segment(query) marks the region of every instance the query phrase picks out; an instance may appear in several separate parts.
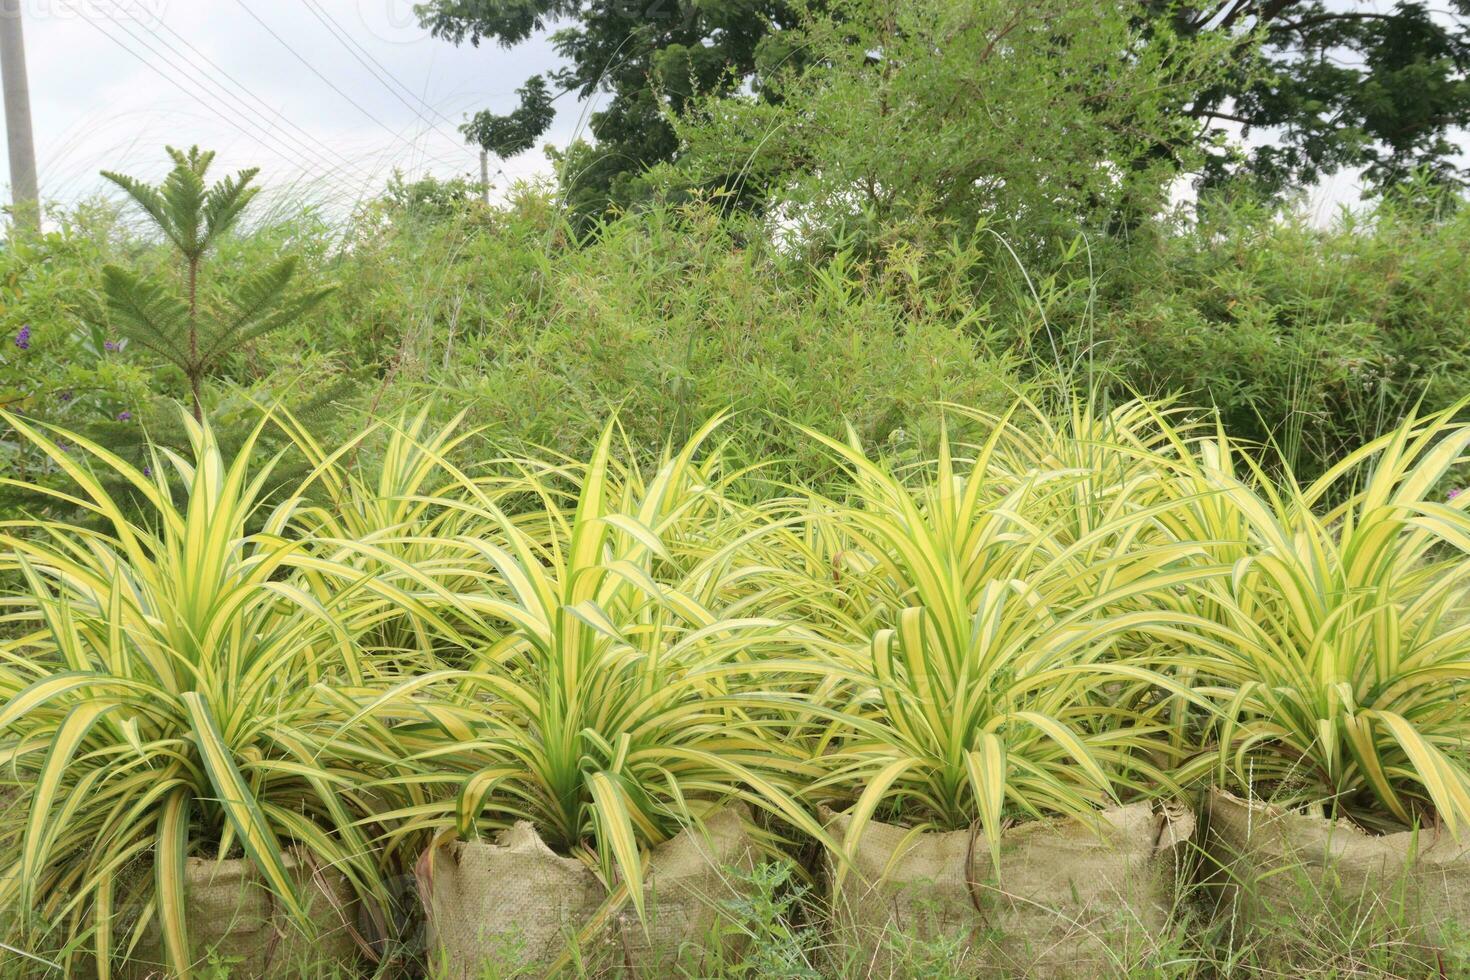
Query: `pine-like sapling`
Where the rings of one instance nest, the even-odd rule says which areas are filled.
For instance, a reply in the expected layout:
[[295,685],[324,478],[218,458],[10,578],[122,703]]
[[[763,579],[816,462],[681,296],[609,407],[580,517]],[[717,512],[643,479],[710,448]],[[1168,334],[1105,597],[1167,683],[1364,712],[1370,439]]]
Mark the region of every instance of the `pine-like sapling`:
[[125,175],[104,171],[101,175],[119,187],[144,211],[178,253],[181,282],[170,284],[143,273],[108,264],[103,271],[104,292],[112,324],[117,333],[179,368],[188,380],[195,419],[203,419],[203,386],[230,353],[251,340],[290,324],[319,304],[336,286],[293,289],[300,257],[287,254],[228,289],[208,289],[201,277],[208,253],[235,224],[260,189],[252,184],[259,168],[249,168],[209,186],[205,179],[216,154],[195,147],[185,151],[166,147],[175,167],[158,187]]

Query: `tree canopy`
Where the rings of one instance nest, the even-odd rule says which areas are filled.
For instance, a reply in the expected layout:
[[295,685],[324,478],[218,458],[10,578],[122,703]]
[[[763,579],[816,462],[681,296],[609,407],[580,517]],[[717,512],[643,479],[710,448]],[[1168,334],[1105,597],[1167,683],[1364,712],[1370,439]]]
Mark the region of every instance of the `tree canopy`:
[[630,182],[647,166],[675,158],[677,141],[663,113],[668,105],[678,111],[693,97],[736,88],[753,77],[762,40],[798,24],[799,12],[784,0],[511,0],[430,0],[415,7],[422,24],[435,35],[457,44],[491,41],[509,48],[557,25],[550,38],[566,65],[531,79],[519,92],[520,106],[504,116],[481,111],[466,130],[468,136],[498,156],[512,156],[529,148],[551,125],[550,100],[567,91],[583,98],[601,90],[612,96],[588,121],[597,152],[576,156],[574,198],[590,202],[627,200]]
[[790,35],[806,51],[811,64],[774,70],[764,82],[770,98],[741,94],[701,99],[674,123],[685,151],[680,160],[650,176],[673,190],[692,186],[785,209],[784,219],[822,236],[861,221],[878,228],[906,220],[935,218],[966,235],[980,222],[1005,225],[1008,240],[1041,242],[1059,233],[1068,237],[1080,226],[1102,230],[1158,212],[1178,171],[1196,168],[1200,155],[1192,145],[1197,123],[1178,111],[1181,100],[1221,75],[1222,44],[1184,39],[1166,29],[1147,29],[1110,0],[1031,0],[1022,9],[1009,0],[843,0]]
[[[1267,193],[1280,193],[1345,168],[1364,167],[1371,184],[1393,186],[1420,169],[1441,182],[1462,182],[1470,171],[1458,157],[1453,132],[1470,120],[1470,0],[1452,0],[1433,8],[1417,0],[1403,0],[1386,11],[1370,0],[1112,0],[1110,7],[1139,26],[1212,46],[1229,41],[1228,67],[1178,101],[1177,111],[1196,122],[1187,141],[1208,152],[1202,177],[1206,184],[1243,176]],[[415,7],[422,23],[437,36],[457,43],[515,45],[547,30],[566,65],[531,79],[519,90],[521,105],[506,115],[481,112],[464,128],[469,138],[502,157],[526,151],[551,126],[553,101],[561,93],[611,96],[589,119],[595,146],[576,146],[562,161],[567,194],[582,211],[626,203],[637,195],[642,171],[685,153],[668,118],[709,94],[764,94],[770,71],[812,61],[791,35],[813,19],[853,5],[808,0],[429,0]],[[1219,137],[1266,130],[1270,143],[1254,146]],[[1033,19],[1040,13],[1023,6],[1017,12]]]
[[1220,84],[1201,92],[1189,110],[1212,128],[1220,122],[1236,122],[1248,131],[1271,130],[1271,141],[1237,154],[1215,154],[1209,176],[1214,183],[1239,172],[1250,175],[1266,190],[1275,192],[1307,184],[1341,169],[1364,167],[1369,183],[1382,189],[1405,182],[1418,169],[1440,182],[1463,184],[1470,171],[1453,139],[1455,129],[1470,124],[1470,0],[1452,0],[1432,7],[1416,0],[1402,0],[1385,11],[1382,4],[1357,0],[1221,0],[1181,6],[1174,0],[1148,0],[1149,15],[1171,18],[1181,32],[1196,35],[1240,34],[1251,42],[1236,52],[1237,70]]

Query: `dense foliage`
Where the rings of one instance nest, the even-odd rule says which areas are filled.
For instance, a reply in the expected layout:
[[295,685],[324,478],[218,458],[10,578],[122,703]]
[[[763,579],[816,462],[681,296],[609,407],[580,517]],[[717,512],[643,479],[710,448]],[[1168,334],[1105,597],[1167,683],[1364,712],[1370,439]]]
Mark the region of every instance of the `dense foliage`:
[[415,6],[422,25],[438,37],[457,43],[490,41],[509,48],[539,32],[552,29],[553,46],[567,62],[562,68],[530,78],[517,92],[519,104],[507,114],[479,111],[464,130],[468,137],[501,157],[527,151],[553,122],[552,100],[570,92],[584,98],[603,91],[613,93],[610,101],[591,116],[589,129],[598,147],[579,141],[564,164],[568,193],[579,213],[598,214],[612,202],[625,203],[640,196],[638,178],[645,167],[674,158],[679,141],[663,114],[670,104],[677,112],[691,97],[738,89],[769,51],[770,34],[798,23],[800,6],[780,0],[753,3],[718,0],[655,2],[544,0],[513,4],[475,0],[433,0]]
[[[1179,130],[1153,146],[1149,164],[1184,171],[1197,152],[1208,154],[1203,183],[1242,178],[1268,194],[1279,194],[1344,169],[1364,168],[1371,185],[1391,188],[1421,170],[1446,183],[1464,183],[1453,132],[1470,120],[1470,10],[1462,0],[1437,6],[1411,0],[1395,3],[1265,0],[1115,0],[1070,6],[1079,15],[1096,15],[1103,24],[1125,20],[1144,38],[1177,37],[1192,58],[1218,56],[1218,73],[1175,80],[1175,89],[1153,93],[1181,123]],[[524,153],[553,122],[551,89],[608,99],[589,119],[593,143],[578,143],[564,161],[570,200],[581,214],[625,206],[643,196],[640,177],[646,168],[679,160],[706,168],[700,149],[679,140],[668,113],[683,113],[691,100],[755,93],[767,105],[790,102],[773,81],[779,74],[828,67],[824,53],[809,50],[812,21],[836,20],[862,35],[872,22],[939,19],[976,6],[941,0],[895,3],[890,0],[772,0],[760,3],[699,0],[642,3],[619,0],[536,0],[511,4],[487,0],[427,0],[415,7],[422,26],[455,43],[490,41],[510,47],[548,29],[565,66],[529,80],[518,92],[520,104],[503,116],[482,110],[465,129],[466,135],[502,156]],[[1020,7],[992,24],[1004,33],[1036,31],[1054,17],[1053,4]],[[1061,132],[1059,121],[1039,116],[1021,121],[1043,132]],[[933,48],[935,64],[958,55],[944,35]],[[805,140],[821,140],[822,117],[807,116]],[[1147,57],[1130,64],[1131,53],[1119,49],[1113,67],[1146,67]],[[1057,54],[1097,39],[1071,32]],[[1235,141],[1241,133],[1268,137],[1250,147]],[[878,49],[855,46],[859,56]]]
[[997,1],[841,4],[783,37],[807,59],[769,70],[758,93],[700,99],[675,125],[684,151],[675,172],[649,178],[678,186],[681,178],[777,209],[808,235],[861,219],[879,226],[925,214],[968,236],[980,224],[1001,230],[1028,259],[1036,254],[1033,244],[1083,228],[1095,233],[1158,213],[1174,177],[1199,165],[1199,153],[1188,144],[1199,125],[1180,109],[1191,93],[1220,79],[1226,46],[1184,40],[1162,25],[1146,28],[1112,0],[1062,0],[1016,5]]
[[[836,433],[849,421],[875,453],[901,460],[935,452],[938,430],[934,402],[948,400],[996,411],[1019,391],[1040,391],[1068,377],[1123,393],[1171,394],[1217,409],[1233,435],[1265,443],[1305,479],[1392,426],[1412,407],[1445,408],[1470,388],[1467,366],[1470,210],[1397,199],[1322,227],[1300,212],[1214,203],[1193,219],[1172,215],[1138,226],[1124,240],[1101,235],[1033,242],[1034,258],[1020,259],[1004,235],[964,236],[923,216],[793,240],[763,221],[698,202],[649,208],[581,236],[547,191],[524,187],[505,207],[487,210],[472,200],[472,187],[421,181],[399,185],[357,215],[344,234],[309,216],[278,220],[220,240],[211,273],[229,287],[289,250],[301,253],[299,277],[342,286],[297,322],[227,354],[203,392],[208,415],[227,447],[251,430],[257,409],[284,399],[329,444],[445,388],[458,393],[436,424],[464,410],[478,447],[588,452],[609,413],[620,409],[631,441],[645,458],[689,436],[704,417],[734,408],[726,433],[778,480],[823,483],[837,469],[782,419]],[[111,324],[103,291],[106,264],[159,267],[168,253],[99,205],[79,211],[55,231],[0,252],[0,392],[8,409],[90,435],[143,465],[142,438],[188,446],[168,399],[190,395],[183,372],[162,369]],[[0,443],[10,474],[41,483],[61,478],[57,465],[22,439]],[[2,494],[12,508],[26,498],[9,486]]]
[[1390,188],[1409,180],[1417,170],[1445,183],[1463,186],[1467,175],[1454,132],[1470,120],[1470,4],[1459,1],[1442,6],[1406,0],[1389,5],[1365,2],[1332,3],[1321,0],[1221,0],[1196,4],[1146,1],[1148,9],[1169,15],[1179,32],[1199,36],[1240,33],[1249,28],[1256,43],[1253,58],[1244,44],[1237,47],[1236,71],[1220,85],[1202,92],[1189,112],[1218,131],[1237,124],[1247,133],[1264,130],[1272,137],[1249,149],[1216,153],[1209,171],[1210,181],[1245,175],[1268,193],[1306,184],[1345,168],[1363,168],[1371,187]]
[[[8,285],[3,546],[0,862],[8,944],[81,968],[152,947],[182,975],[198,965],[184,884],[191,862],[242,859],[305,930],[298,861],[337,868],[365,914],[356,926],[364,955],[391,957],[413,912],[396,885],[427,845],[531,821],[547,844],[586,863],[631,916],[649,908],[641,878],[651,850],[724,800],[748,803],[773,854],[800,837],[840,858],[856,839],[831,840],[814,818],[820,805],[916,828],[995,827],[1222,785],[1384,829],[1470,821],[1459,693],[1470,659],[1470,512],[1464,303],[1469,210],[1415,194],[1321,229],[1295,214],[1224,202],[1135,224],[1127,236],[1037,238],[1025,260],[1002,234],[963,235],[924,210],[811,234],[695,198],[586,228],[538,187],[486,209],[466,183],[396,182],[340,235],[300,216],[216,237],[210,272],[238,285],[291,250],[310,280],[342,282],[250,351],[222,358],[199,392],[204,423],[194,422],[187,375],[160,370],[111,320],[106,268],[177,269],[173,244],[149,240],[100,206],[4,253]],[[297,417],[333,380],[356,377],[329,416]],[[1129,400],[1131,391],[1188,393],[1178,405]]]
[[[1389,829],[1470,821],[1470,773],[1458,749],[1470,735],[1457,699],[1470,668],[1470,495],[1440,495],[1443,477],[1470,461],[1470,428],[1447,413],[1414,417],[1307,486],[1277,484],[1248,448],[1162,404],[1017,404],[1001,415],[955,407],[981,441],[900,467],[870,458],[857,438],[802,434],[844,471],[840,494],[793,491],[754,506],[740,485],[756,476],[710,422],[685,446],[645,465],[609,425],[585,462],[544,456],[484,461],[473,476],[449,459],[457,437],[402,419],[381,466],[349,462],[359,439],[325,453],[296,422],[283,418],[338,503],[313,509],[298,488],[276,507],[261,506],[271,469],[252,472],[251,445],[225,458],[207,427],[189,422],[190,454],[154,453],[152,476],[75,434],[69,454],[51,433],[10,415],[6,422],[65,471],[69,498],[95,515],[98,529],[44,519],[5,523],[5,568],[21,580],[2,605],[10,635],[0,646],[0,759],[11,801],[0,810],[0,903],[13,910],[6,941],[81,969],[124,959],[155,922],[172,972],[186,977],[198,966],[184,885],[186,861],[240,857],[255,868],[287,918],[309,927],[287,854],[339,869],[367,910],[363,951],[382,954],[395,907],[389,882],[428,845],[529,820],[547,844],[598,873],[613,905],[646,914],[643,872],[650,849],[724,800],[763,807],[781,826],[841,855],[875,816],[919,829],[982,827],[1001,867],[997,830],[1010,822],[1065,814],[1084,820],[1109,802],[1169,799],[1207,782]],[[103,469],[129,482],[152,509],[135,521],[96,476]],[[812,814],[818,805],[850,808],[845,839],[831,840]]]

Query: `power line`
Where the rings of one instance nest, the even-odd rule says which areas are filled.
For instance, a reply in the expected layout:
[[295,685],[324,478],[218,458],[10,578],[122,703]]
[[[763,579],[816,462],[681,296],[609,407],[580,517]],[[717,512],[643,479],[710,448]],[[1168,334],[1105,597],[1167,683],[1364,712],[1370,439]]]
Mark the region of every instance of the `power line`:
[[[357,163],[285,116],[166,23],[157,23],[203,62],[241,91],[235,92],[149,26],[140,24],[153,40],[176,58],[168,58],[148,40],[122,24],[122,30],[139,46],[162,61],[178,60],[174,70],[185,83],[159,66],[158,61],[143,55],[130,44],[79,10],[77,14],[102,35],[140,61],[154,73],[250,141],[262,144],[301,168],[302,176],[314,180],[346,172],[369,184],[379,180],[392,152],[391,147],[355,155]],[[246,7],[246,12],[291,53],[336,92],[385,131],[392,141],[404,144],[417,153],[424,152],[419,142],[410,140],[365,109],[309,63],[273,29]],[[91,167],[85,163],[75,172],[66,167],[64,185],[69,192]],[[349,36],[343,37],[333,32],[339,43],[352,43],[381,68],[382,64]],[[459,173],[468,169],[437,156],[431,159]],[[440,120],[448,118],[422,98],[414,97]],[[216,103],[221,97],[242,112],[223,111]],[[433,126],[422,113],[410,105],[418,122]],[[65,142],[70,146],[83,137],[82,127]],[[411,90],[384,68],[390,80],[411,94]],[[277,120],[301,136],[283,130]],[[334,166],[324,155],[342,162]],[[197,72],[204,80],[196,79],[191,72]],[[325,171],[319,168],[323,162],[329,164]],[[247,99],[264,108],[257,110]],[[134,142],[143,135],[137,131]],[[503,167],[495,175],[504,175]]]
[[[334,17],[316,0],[305,0],[306,7],[348,52],[378,81],[421,121],[427,129],[439,132],[447,137],[453,144],[462,145],[468,141],[455,122],[447,117],[435,106],[415,92],[355,38],[350,30]],[[432,115],[452,128],[447,134],[395,90],[400,89]]]
[[[366,117],[416,152],[423,152],[418,145],[392,130],[389,126],[359,103],[323,74],[252,10],[244,0],[236,0],[237,4],[291,54],[334,91]],[[454,168],[456,165],[436,156],[429,157],[442,165]]]
[[[337,20],[321,5],[320,0],[304,0],[305,6],[326,26],[360,63],[377,77],[401,102],[422,119],[422,114],[389,87],[389,81],[421,105],[431,114],[446,124],[455,128],[456,138],[461,136],[458,124],[448,118],[433,105],[418,95],[399,79],[365,47],[352,36],[350,31]],[[564,88],[549,100],[549,104],[553,104],[569,93],[578,90],[579,86],[573,85]],[[378,68],[388,81],[384,81],[353,49],[355,48]],[[503,167],[497,170],[496,177],[504,174]],[[425,119],[426,125],[432,125]]]
[[[304,161],[282,145],[270,143],[271,130],[247,118],[257,129],[264,128],[265,136],[245,129],[239,121],[204,99],[195,91],[159,69],[153,61],[141,55],[121,39],[82,15],[92,27],[146,65],[149,69],[253,142],[262,143],[299,167],[303,176],[315,180],[334,176],[346,168],[331,165],[324,171],[318,170],[318,162],[309,151]],[[391,151],[385,149],[379,156],[379,165],[359,174],[359,179],[368,184],[376,183],[386,162],[383,158]],[[78,173],[68,175],[67,187],[91,167],[84,164]],[[130,31],[129,36],[138,41],[151,53],[157,55],[158,51]],[[359,193],[357,201],[363,197]],[[397,138],[398,134],[389,133]]]
[[392,94],[427,125],[434,127],[418,108],[403,98],[394,87],[400,89],[430,113],[451,126],[457,125],[446,118],[432,105],[416,94],[365,48],[334,18],[314,0],[304,0],[304,5],[333,35],[344,48]]
[[[104,160],[115,169],[125,169],[118,166],[122,146],[133,147],[141,140],[167,141],[167,133],[158,134],[150,133],[146,124],[128,121],[128,117],[146,115],[146,110],[132,110],[110,116],[97,128],[90,124],[97,113],[86,115],[68,128],[68,132],[58,137],[58,144],[47,151],[48,160],[72,156],[72,151],[82,140],[108,126],[123,125],[132,137],[114,145],[112,150],[60,169],[53,183],[59,188],[53,196],[60,200],[75,192],[77,183],[90,174],[94,175]],[[372,192],[369,188],[379,186],[385,171],[391,167],[396,141],[390,140],[378,147],[352,152],[364,162],[368,175],[361,190],[356,193],[339,189],[327,196],[329,200],[344,204],[360,205]],[[170,113],[179,114],[185,111],[175,108]],[[219,115],[211,111],[210,116]]]
[[[268,146],[297,163],[315,164],[319,146],[301,142],[284,133],[278,133],[274,122],[253,108],[223,84],[191,62],[173,45],[146,27],[153,40],[176,58],[171,59],[164,55],[146,38],[133,31],[125,21],[118,21],[123,31],[153,54],[160,56],[166,63],[171,62],[188,83],[211,87],[210,96],[222,96],[230,104],[229,111],[239,111],[241,120],[248,123],[264,136]],[[347,169],[348,165],[331,167],[327,175],[335,175]]]
[[[59,201],[64,200],[75,192],[78,184],[95,175],[100,167],[98,161],[105,160],[115,169],[122,169],[119,165],[145,137],[166,141],[167,137],[152,137],[145,126],[122,121],[129,116],[145,115],[145,111],[139,110],[109,118],[102,126],[91,127],[86,116],[71,128],[77,131],[68,138],[61,139],[54,151],[48,150],[46,156],[47,161],[72,160],[71,166],[59,163],[53,168],[57,176],[50,198]],[[105,154],[95,154],[85,157],[75,152],[85,140],[100,133],[103,127],[114,123],[121,123],[128,128],[130,136],[114,143]],[[207,118],[201,115],[196,116],[191,111],[190,118]],[[190,110],[176,110],[181,114]]]
[[[372,65],[359,53],[360,48],[337,22],[324,12],[306,0],[305,7],[327,30],[340,45],[380,84],[396,99],[407,108],[422,125],[416,136],[421,139],[431,132],[437,131],[434,123],[427,119],[419,109],[403,98],[393,86],[395,84],[407,90],[403,84],[369,54]],[[377,64],[387,76],[388,81],[372,66]],[[450,135],[450,143],[459,143],[457,136]],[[423,150],[424,156],[428,155],[427,150]]]
[[[125,42],[77,9],[77,13],[84,21],[135,58],[174,87],[178,89],[251,140],[260,140],[260,136],[247,130],[234,118],[209,102],[155,65],[152,61],[137,52]],[[281,152],[280,146],[273,146],[277,153]],[[152,53],[157,54],[151,47],[147,49]],[[289,158],[291,154],[282,154]]]
[[[315,164],[321,156],[336,156],[339,162],[334,165],[330,159],[324,160],[329,169],[323,175],[330,177],[345,174],[363,180],[365,176],[350,160],[335,153],[318,139],[309,135],[303,140],[281,129],[270,116],[256,109],[209,73],[188,61],[179,50],[154,32],[150,31],[152,37],[179,58],[181,62],[198,71],[200,75],[208,84],[212,85],[260,129],[278,141],[277,146],[288,146],[292,151],[303,155],[306,161]],[[243,90],[253,98],[259,99],[242,86]],[[267,105],[266,112],[272,111]],[[279,112],[274,114],[283,118]]]
[[[353,168],[357,165],[325,142],[297,124],[278,109],[273,107],[207,55],[201,51],[186,38],[161,19],[156,23],[172,35],[213,69],[248,95],[252,100],[303,137],[311,145],[334,157],[345,165]],[[360,171],[358,176],[364,176]]]
[[[166,73],[150,60],[141,55],[125,42],[105,29],[77,7],[77,14],[93,27],[147,66],[151,70],[199,103],[251,140],[258,141],[309,172],[316,164],[308,150],[304,156],[302,149],[283,142],[273,135],[269,127],[263,125],[248,116],[238,119],[202,98],[199,94]],[[151,53],[167,62],[166,57],[143,38],[131,31],[124,21],[118,20],[121,29]],[[342,172],[344,168],[335,166],[329,168],[325,176],[332,176]],[[252,125],[259,132],[250,132],[241,123]],[[195,79],[184,73],[187,81],[194,83]]]

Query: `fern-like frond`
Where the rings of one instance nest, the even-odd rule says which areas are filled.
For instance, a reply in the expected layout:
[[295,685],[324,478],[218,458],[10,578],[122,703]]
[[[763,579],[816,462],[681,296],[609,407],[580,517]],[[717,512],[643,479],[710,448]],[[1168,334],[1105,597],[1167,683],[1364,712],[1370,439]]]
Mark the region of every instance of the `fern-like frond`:
[[141,208],[149,215],[169,239],[179,248],[183,248],[170,216],[167,203],[157,188],[135,178],[115,172],[104,170],[100,175],[121,189]]
[[201,353],[201,360],[207,368],[229,351],[255,338],[290,323],[316,306],[334,290],[335,286],[320,287],[294,296],[288,296],[287,291],[299,268],[299,256],[289,255],[247,278],[226,301],[227,312],[220,317]]
[[242,344],[292,323],[304,316],[337,290],[337,284],[330,284],[322,287],[317,287],[289,298],[278,309],[262,320],[243,329],[236,334],[235,339],[236,343]]
[[294,255],[289,255],[246,277],[225,302],[228,313],[222,317],[217,329],[205,349],[205,356],[207,360],[224,353],[233,342],[236,333],[266,316],[279,304],[296,273],[300,259]]
[[215,151],[203,151],[196,145],[185,151],[169,146],[164,147],[166,152],[174,162],[177,167],[191,169],[203,176],[210,166],[216,155]]
[[106,265],[103,270],[103,288],[113,327],[123,336],[182,369],[188,369],[187,345],[184,339],[188,325],[188,306],[182,299],[160,284],[148,280],[132,272],[113,265]]
[[210,189],[203,203],[204,239],[206,247],[233,226],[240,215],[258,193],[260,188],[250,186],[251,182],[259,172],[259,168],[250,168],[239,172],[235,177],[223,179]]
[[202,208],[207,192],[204,180],[205,170],[186,166],[177,166],[167,176],[161,188],[161,194],[166,204],[168,220],[176,232],[171,236],[182,253],[189,259],[197,259],[209,244],[202,234]]

